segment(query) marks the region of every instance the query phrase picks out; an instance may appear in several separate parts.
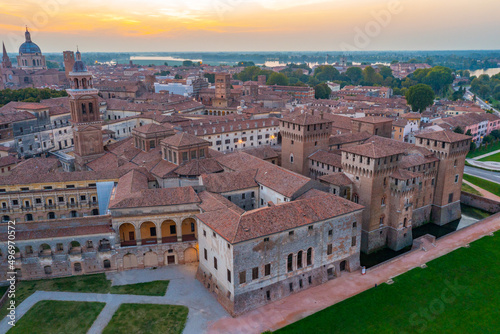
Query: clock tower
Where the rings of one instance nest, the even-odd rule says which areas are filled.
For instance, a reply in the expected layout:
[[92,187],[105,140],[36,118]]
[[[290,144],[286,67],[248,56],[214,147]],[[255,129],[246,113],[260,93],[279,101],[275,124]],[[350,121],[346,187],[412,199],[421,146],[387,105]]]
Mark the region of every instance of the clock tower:
[[81,55],[78,50],[75,55],[76,60],[70,73],[69,72],[70,87],[67,91],[70,97],[71,118],[74,142],[75,166],[75,170],[86,170],[86,164],[96,159],[104,154],[103,140],[98,99],[98,90],[93,87],[93,76],[88,71],[81,59]]

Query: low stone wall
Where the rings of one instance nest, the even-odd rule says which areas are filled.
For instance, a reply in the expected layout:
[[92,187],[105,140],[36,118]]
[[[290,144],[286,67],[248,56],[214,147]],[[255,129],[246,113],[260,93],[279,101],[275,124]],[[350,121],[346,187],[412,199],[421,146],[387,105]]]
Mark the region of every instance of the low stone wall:
[[460,200],[463,204],[486,211],[490,213],[495,213],[500,212],[500,202],[489,199],[476,195],[462,191]]

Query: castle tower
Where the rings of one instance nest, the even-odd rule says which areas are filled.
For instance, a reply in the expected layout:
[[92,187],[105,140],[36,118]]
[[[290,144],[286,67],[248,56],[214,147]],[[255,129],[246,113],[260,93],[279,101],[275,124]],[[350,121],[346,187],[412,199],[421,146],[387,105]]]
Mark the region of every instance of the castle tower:
[[3,49],[2,66],[4,68],[11,68],[12,66],[12,64],[6,50],[5,45],[3,42]]
[[25,70],[43,70],[47,69],[46,65],[45,56],[43,56],[41,50],[38,45],[32,42],[30,33],[26,26],[25,38],[25,42],[20,46],[19,51],[19,56],[17,56],[18,68]]
[[69,74],[72,70],[75,62],[75,55],[73,51],[64,51],[63,54],[64,63],[66,78],[70,78]]
[[280,132],[282,136],[282,166],[287,169],[304,175],[309,177],[309,162],[308,157],[315,152],[319,150],[328,150],[329,146],[329,140],[331,128],[331,121],[324,119],[322,114],[314,116],[313,112],[302,111],[300,114],[283,118],[280,122]]
[[460,219],[461,215],[460,199],[461,191],[462,179],[465,163],[465,159],[470,147],[471,137],[469,136],[445,130],[416,135],[416,145],[427,148],[435,154],[439,160],[439,164],[435,184],[435,188],[432,206],[431,219],[436,225],[444,225],[455,220]]
[[85,165],[89,162],[96,159],[104,154],[103,141],[98,100],[98,90],[93,87],[93,79],[92,74],[88,72],[86,67],[82,61],[80,52],[76,51],[76,60],[69,75],[71,88],[67,90],[70,97],[71,121],[73,125],[74,148],[75,160],[75,169],[80,170],[85,170]]
[[215,74],[215,98],[213,99],[212,106],[217,107],[224,107],[222,108],[228,107],[228,103],[230,96],[230,86],[231,88],[230,79],[230,74],[226,73],[222,73],[218,74]]

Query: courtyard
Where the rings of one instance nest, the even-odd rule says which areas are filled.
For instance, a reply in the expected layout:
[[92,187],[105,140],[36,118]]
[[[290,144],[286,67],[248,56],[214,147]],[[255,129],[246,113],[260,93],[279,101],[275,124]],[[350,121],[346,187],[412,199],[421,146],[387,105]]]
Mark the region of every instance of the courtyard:
[[[163,267],[156,269],[141,269],[107,273],[105,280],[99,275],[79,276],[76,284],[69,278],[62,278],[58,285],[51,282],[59,280],[44,280],[38,289],[34,282],[20,282],[25,284],[23,301],[17,304],[16,312],[19,328],[33,328],[44,325],[40,315],[40,306],[47,312],[48,308],[43,304],[49,301],[70,302],[68,308],[84,305],[94,311],[83,322],[74,317],[63,317],[58,325],[61,330],[52,329],[59,333],[68,333],[66,322],[79,322],[83,328],[91,323],[83,333],[121,333],[121,325],[116,319],[124,318],[124,313],[131,313],[135,315],[128,318],[130,322],[127,326],[129,333],[149,333],[152,328],[148,318],[136,316],[145,313],[170,315],[156,324],[155,331],[159,333],[203,333],[210,322],[229,315],[209,292],[195,278],[197,264]],[[0,323],[0,333],[22,333],[18,331],[13,332],[7,322],[6,317]],[[54,333],[54,331],[47,332],[28,330],[23,333]],[[94,281],[93,286],[87,287],[81,282]],[[58,306],[49,309],[57,314]]]

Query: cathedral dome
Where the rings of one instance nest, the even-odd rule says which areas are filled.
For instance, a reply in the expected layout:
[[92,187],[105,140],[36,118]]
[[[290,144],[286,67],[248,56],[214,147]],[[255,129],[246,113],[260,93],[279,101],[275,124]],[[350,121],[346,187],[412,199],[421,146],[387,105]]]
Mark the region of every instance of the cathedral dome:
[[71,71],[76,73],[81,72],[87,72],[87,70],[86,66],[81,59],[81,54],[78,50],[76,53],[76,60]]
[[20,46],[19,51],[20,54],[30,54],[41,53],[41,51],[37,44],[36,44],[32,42],[25,42]]
[[32,42],[30,33],[26,27],[25,37],[26,41],[20,46],[19,51],[20,54],[34,54],[38,53],[41,54],[41,50],[38,45]]

